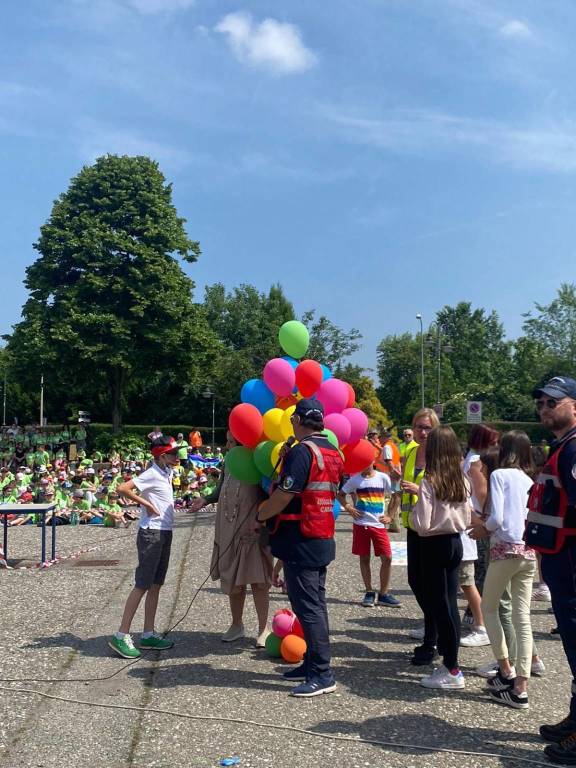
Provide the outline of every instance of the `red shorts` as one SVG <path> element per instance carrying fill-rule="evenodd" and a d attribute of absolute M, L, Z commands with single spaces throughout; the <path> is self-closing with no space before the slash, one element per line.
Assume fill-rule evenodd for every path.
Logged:
<path fill-rule="evenodd" d="M 384 556 L 391 560 L 392 554 L 390 541 L 388 533 L 385 528 L 377 528 L 373 526 L 369 526 L 354 524 L 353 529 L 352 554 L 359 556 L 369 556 L 371 551 L 371 541 L 373 544 L 375 556 Z"/>

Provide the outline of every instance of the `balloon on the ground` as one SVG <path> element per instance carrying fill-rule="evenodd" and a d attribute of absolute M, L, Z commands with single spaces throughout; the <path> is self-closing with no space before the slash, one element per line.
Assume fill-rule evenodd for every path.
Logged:
<path fill-rule="evenodd" d="M 273 465 L 271 459 L 272 450 L 275 446 L 274 441 L 267 440 L 258 444 L 254 450 L 254 463 L 258 470 L 266 477 L 271 477 L 273 473 Z"/>
<path fill-rule="evenodd" d="M 303 360 L 297 367 L 295 372 L 297 389 L 301 393 L 303 397 L 311 397 L 319 388 L 323 380 L 323 370 L 321 365 L 317 362 L 313 360 Z"/>
<path fill-rule="evenodd" d="M 229 429 L 236 440 L 247 447 L 254 448 L 260 440 L 263 430 L 263 421 L 262 414 L 255 406 L 248 403 L 240 403 L 233 408 L 229 416 Z"/>
<path fill-rule="evenodd" d="M 244 383 L 241 389 L 240 398 L 242 402 L 251 404 L 257 408 L 261 414 L 275 406 L 275 398 L 274 394 L 261 379 L 250 379 Z"/>
<path fill-rule="evenodd" d="M 272 633 L 270 633 L 266 639 L 265 644 L 265 648 L 269 656 L 273 658 L 279 658 L 282 656 L 281 652 L 281 648 L 282 638 L 279 637 Z"/>
<path fill-rule="evenodd" d="M 309 345 L 309 332 L 304 324 L 294 319 L 283 324 L 279 330 L 279 343 L 283 350 L 290 356 L 297 359 L 301 358 L 305 355 Z"/>
<path fill-rule="evenodd" d="M 306 642 L 301 638 L 293 634 L 288 634 L 282 640 L 280 648 L 282 657 L 286 662 L 294 664 L 302 661 L 306 650 Z"/>
<path fill-rule="evenodd" d="M 295 616 L 283 613 L 281 614 L 275 615 L 272 621 L 272 630 L 274 634 L 281 638 L 282 638 L 291 633 L 292 628 L 293 627 Z"/>
<path fill-rule="evenodd" d="M 340 514 L 342 508 L 340 502 L 336 499 L 334 502 L 333 507 L 333 511 L 334 519 L 337 520 Z"/>
<path fill-rule="evenodd" d="M 325 416 L 331 413 L 340 413 L 347 405 L 349 393 L 345 382 L 335 378 L 331 378 L 324 381 L 321 385 L 316 394 L 316 398 L 324 405 Z"/>
<path fill-rule="evenodd" d="M 348 389 L 348 400 L 345 408 L 349 408 L 353 407 L 356 401 L 356 394 L 352 386 L 347 382 L 345 382 L 346 385 Z"/>
<path fill-rule="evenodd" d="M 338 439 L 334 432 L 331 430 L 327 428 L 323 429 L 321 434 L 325 435 L 327 439 L 335 448 L 339 448 L 339 444 Z"/>
<path fill-rule="evenodd" d="M 332 378 L 332 373 L 328 367 L 324 364 L 321 364 L 322 369 L 323 373 L 323 381 L 328 380 L 326 379 Z"/>
<path fill-rule="evenodd" d="M 293 634 L 300 638 L 304 639 L 304 635 L 301 623 L 297 617 L 295 617 L 294 622 L 292 628 L 291 634 Z"/>
<path fill-rule="evenodd" d="M 281 408 L 272 408 L 263 415 L 263 427 L 266 437 L 276 443 L 283 441 L 282 429 L 281 428 L 281 423 L 284 412 Z"/>
<path fill-rule="evenodd" d="M 368 418 L 364 412 L 357 408 L 347 408 L 342 411 L 342 415 L 349 421 L 351 428 L 349 442 L 355 442 L 365 437 L 369 426 Z"/>
<path fill-rule="evenodd" d="M 263 375 L 264 382 L 271 391 L 279 396 L 287 396 L 293 393 L 295 385 L 295 372 L 291 365 L 285 360 L 281 358 L 274 358 L 267 363 L 264 368 Z"/>
<path fill-rule="evenodd" d="M 293 616 L 294 616 L 294 614 L 292 610 L 287 608 L 283 608 L 276 610 L 273 615 L 273 617 L 274 617 L 280 614 L 287 614 Z"/>
<path fill-rule="evenodd" d="M 368 440 L 362 439 L 358 441 L 347 445 L 342 448 L 342 452 L 344 457 L 344 469 L 347 474 L 355 474 L 364 470 L 373 464 L 375 456 L 374 451 L 374 446 Z"/>
<path fill-rule="evenodd" d="M 349 420 L 343 415 L 339 413 L 331 413 L 324 417 L 324 425 L 334 433 L 340 445 L 346 444 L 350 441 L 351 431 L 351 425 Z"/>
<path fill-rule="evenodd" d="M 231 475 L 242 482 L 252 485 L 260 484 L 261 474 L 254 462 L 254 452 L 243 446 L 234 446 L 226 455 L 225 463 L 227 469 Z"/>
<path fill-rule="evenodd" d="M 294 436 L 294 432 L 293 425 L 291 421 L 291 418 L 295 410 L 296 405 L 292 405 L 285 410 L 284 409 L 283 415 L 281 421 L 281 426 L 282 436 L 284 440 L 288 440 L 289 437 Z"/>

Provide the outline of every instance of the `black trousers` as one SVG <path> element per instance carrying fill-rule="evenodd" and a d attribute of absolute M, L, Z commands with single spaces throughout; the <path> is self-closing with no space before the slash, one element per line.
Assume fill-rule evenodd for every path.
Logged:
<path fill-rule="evenodd" d="M 325 595 L 326 566 L 315 568 L 306 568 L 292 562 L 284 561 L 284 571 L 288 595 L 294 612 L 301 623 L 307 648 L 304 660 L 307 679 L 329 683 L 333 681 L 333 674 L 330 667 L 331 657 L 329 635 L 329 626 Z"/>
<path fill-rule="evenodd" d="M 425 632 L 423 641 L 425 645 L 436 646 L 438 638 L 438 632 L 435 618 L 432 612 L 427 609 L 426 598 L 424 587 L 425 575 L 422 569 L 421 538 L 414 530 L 407 528 L 407 572 L 409 585 L 424 615 Z"/>
<path fill-rule="evenodd" d="M 432 615 L 438 629 L 438 649 L 443 658 L 444 666 L 450 670 L 458 667 L 458 651 L 460 642 L 461 624 L 457 601 L 459 567 L 463 552 L 460 535 L 456 533 L 421 537 L 420 548 L 423 579 L 424 601 L 427 609 Z"/>

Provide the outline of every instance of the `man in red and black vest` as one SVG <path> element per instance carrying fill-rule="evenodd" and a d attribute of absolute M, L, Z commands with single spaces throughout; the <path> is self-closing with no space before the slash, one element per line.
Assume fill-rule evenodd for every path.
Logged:
<path fill-rule="evenodd" d="M 284 457 L 278 485 L 270 497 L 260 508 L 259 521 L 270 520 L 270 544 L 273 555 L 283 561 L 286 584 L 293 610 L 301 623 L 307 647 L 303 665 L 284 674 L 286 679 L 303 682 L 290 692 L 296 697 L 309 697 L 334 691 L 336 684 L 331 667 L 329 628 L 325 594 L 326 567 L 335 557 L 334 522 L 333 507 L 343 473 L 343 461 L 340 453 L 322 433 L 324 412 L 322 404 L 317 399 L 307 398 L 297 403 L 292 419 L 295 436 L 299 442 Z"/>
<path fill-rule="evenodd" d="M 544 740 L 551 742 L 543 751 L 552 762 L 576 766 L 576 380 L 558 375 L 533 392 L 541 423 L 553 432 L 555 437 L 547 460 L 530 492 L 525 542 L 542 554 L 542 576 L 550 590 L 553 608 L 564 649 L 572 674 L 570 714 L 558 724 L 540 726 L 540 733 Z"/>

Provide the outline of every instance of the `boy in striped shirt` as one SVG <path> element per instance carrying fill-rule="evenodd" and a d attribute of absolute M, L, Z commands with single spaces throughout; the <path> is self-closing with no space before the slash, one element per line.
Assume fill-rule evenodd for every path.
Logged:
<path fill-rule="evenodd" d="M 373 607 L 377 605 L 391 607 L 397 607 L 401 605 L 400 601 L 388 592 L 391 571 L 392 555 L 390 540 L 385 526 L 390 523 L 390 519 L 385 513 L 385 504 L 386 494 L 390 494 L 392 489 L 390 478 L 387 474 L 377 471 L 371 465 L 363 471 L 349 478 L 340 491 L 339 500 L 345 510 L 353 519 L 353 531 L 352 554 L 359 556 L 361 573 L 365 588 L 365 595 L 362 601 L 363 607 Z M 375 556 L 381 559 L 379 592 L 373 591 L 370 560 L 371 554 L 371 546 L 373 546 Z"/>

